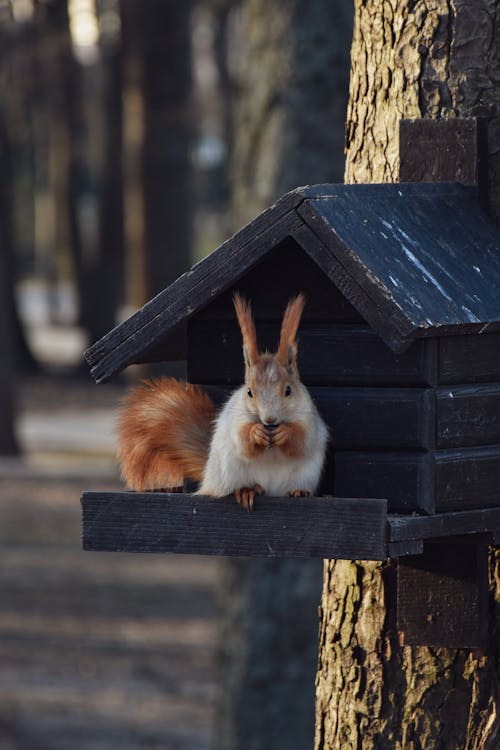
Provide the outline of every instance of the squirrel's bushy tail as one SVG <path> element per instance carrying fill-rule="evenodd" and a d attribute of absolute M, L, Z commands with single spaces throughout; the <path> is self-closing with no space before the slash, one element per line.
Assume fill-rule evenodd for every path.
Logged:
<path fill-rule="evenodd" d="M 143 381 L 127 395 L 117 423 L 117 452 L 123 478 L 129 487 L 137 491 L 166 489 L 182 486 L 184 479 L 200 481 L 207 457 L 215 413 L 215 407 L 210 397 L 194 385 L 167 377 Z"/>

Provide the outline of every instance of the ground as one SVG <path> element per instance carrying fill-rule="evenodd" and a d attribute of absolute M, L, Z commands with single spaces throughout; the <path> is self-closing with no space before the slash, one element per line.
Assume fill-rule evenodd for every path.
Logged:
<path fill-rule="evenodd" d="M 214 666 L 217 636 L 216 592 L 218 577 L 218 560 L 195 557 L 86 553 L 81 550 L 79 497 L 83 489 L 109 489 L 121 486 L 113 459 L 112 426 L 116 404 L 124 386 L 102 386 L 38 377 L 20 385 L 18 433 L 24 452 L 23 460 L 0 458 L 0 750 L 188 750 L 209 749 L 215 690 Z"/>

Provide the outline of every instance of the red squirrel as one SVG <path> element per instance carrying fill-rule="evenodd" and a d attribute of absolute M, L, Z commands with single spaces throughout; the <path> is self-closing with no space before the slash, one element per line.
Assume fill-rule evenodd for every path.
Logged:
<path fill-rule="evenodd" d="M 123 477 L 129 487 L 138 491 L 166 489 L 181 486 L 186 478 L 200 483 L 198 494 L 219 497 L 233 494 L 242 507 L 251 510 L 257 494 L 301 496 L 311 495 L 316 491 L 324 463 L 328 431 L 299 375 L 297 364 L 297 332 L 305 302 L 302 293 L 289 302 L 283 317 L 277 353 L 260 352 L 250 304 L 237 293 L 233 301 L 243 340 L 245 383 L 232 394 L 218 413 L 210 397 L 197 386 L 165 377 L 146 381 L 134 388 L 127 398 L 118 421 L 118 454 Z"/>

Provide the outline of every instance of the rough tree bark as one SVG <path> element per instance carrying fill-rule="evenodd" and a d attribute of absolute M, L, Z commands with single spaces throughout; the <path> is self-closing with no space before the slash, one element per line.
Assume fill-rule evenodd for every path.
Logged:
<path fill-rule="evenodd" d="M 379 747 L 388 750 L 491 750 L 500 747 L 499 705 L 499 672 L 500 574 L 498 560 L 492 552 L 490 559 L 491 601 L 490 642 L 483 653 L 453 649 L 400 646 L 394 623 L 394 567 L 390 564 L 325 561 L 320 630 L 320 656 L 317 680 L 316 750 L 372 750 Z M 356 0 L 347 132 L 346 182 L 385 182 L 398 180 L 398 123 L 401 118 L 473 116 L 489 117 L 489 165 L 490 208 L 497 219 L 500 215 L 499 159 L 500 155 L 500 2 L 496 0 L 435 0 L 387 2 L 380 0 Z"/>
<path fill-rule="evenodd" d="M 237 227 L 269 205 L 283 192 L 302 184 L 341 179 L 343 168 L 343 126 L 347 96 L 348 55 L 352 22 L 350 3 L 315 0 L 303 4 L 296 0 L 249 0 L 244 7 L 245 51 L 240 96 L 235 116 L 232 167 L 233 220 Z M 224 629 L 222 641 L 220 692 L 213 747 L 222 750 L 311 750 L 314 732 L 314 676 L 317 658 L 317 612 L 321 591 L 321 565 L 319 561 L 263 560 L 229 560 L 224 562 L 223 601 Z"/>

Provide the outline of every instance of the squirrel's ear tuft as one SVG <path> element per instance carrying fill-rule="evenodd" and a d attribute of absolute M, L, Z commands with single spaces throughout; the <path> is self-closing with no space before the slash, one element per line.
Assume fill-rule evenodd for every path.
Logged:
<path fill-rule="evenodd" d="M 245 363 L 247 369 L 258 360 L 259 355 L 256 332 L 250 303 L 246 300 L 237 292 L 233 297 L 233 301 L 237 317 L 243 340 L 243 348 Z"/>
<path fill-rule="evenodd" d="M 304 294 L 301 293 L 289 302 L 285 311 L 281 327 L 280 338 L 277 354 L 277 358 L 282 365 L 292 370 L 296 368 L 297 347 L 296 340 L 297 332 L 306 300 Z"/>

